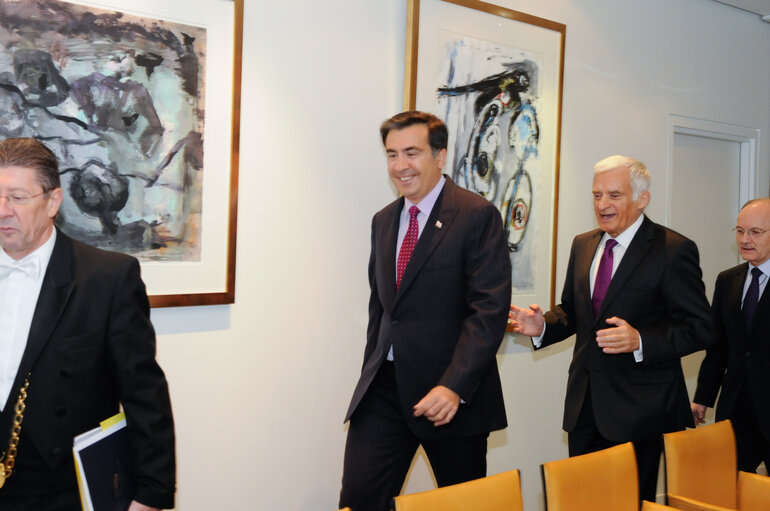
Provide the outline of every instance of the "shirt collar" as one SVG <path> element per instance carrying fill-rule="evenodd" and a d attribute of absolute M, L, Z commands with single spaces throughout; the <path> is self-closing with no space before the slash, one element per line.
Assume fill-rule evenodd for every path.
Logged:
<path fill-rule="evenodd" d="M 641 226 L 644 219 L 644 214 L 642 214 L 634 223 L 616 237 L 614 239 L 625 249 L 627 249 Z M 606 232 L 603 237 L 601 242 L 605 243 L 607 239 L 609 239 L 612 237 Z"/>
<path fill-rule="evenodd" d="M 45 272 L 54 248 L 56 237 L 56 228 L 54 227 L 48 239 L 39 247 L 36 250 L 19 260 L 15 260 L 8 255 L 4 250 L 0 249 L 0 260 L 8 265 L 23 265 L 29 261 L 38 260 L 39 273 L 35 275 L 35 279 L 39 280 Z"/>
<path fill-rule="evenodd" d="M 417 205 L 420 211 L 420 213 L 429 216 L 446 181 L 446 177 L 442 175 L 439 181 L 434 187 Z M 405 198 L 403 211 L 408 211 L 411 206 L 415 205 L 409 200 Z"/>
<path fill-rule="evenodd" d="M 761 270 L 763 274 L 767 276 L 770 275 L 770 259 L 768 259 L 768 260 L 759 265 L 755 266 L 750 263 L 749 262 L 749 267 L 748 272 L 750 276 L 750 274 L 752 269 L 756 267 L 757 267 Z"/>

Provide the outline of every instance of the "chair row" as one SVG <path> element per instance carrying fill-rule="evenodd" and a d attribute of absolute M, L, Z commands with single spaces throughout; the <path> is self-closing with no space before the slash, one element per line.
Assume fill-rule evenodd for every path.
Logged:
<path fill-rule="evenodd" d="M 770 477 L 737 471 L 735 443 L 732 427 L 728 420 L 707 426 L 664 435 L 668 506 L 643 501 L 642 511 L 659 511 L 676 509 L 684 511 L 766 511 L 770 509 Z M 637 467 L 633 446 L 630 442 L 597 452 L 546 463 L 541 466 L 547 511 L 639 511 Z M 399 496 L 394 499 L 396 511 L 522 511 L 520 471 L 512 470 L 480 479 L 424 492 Z"/>

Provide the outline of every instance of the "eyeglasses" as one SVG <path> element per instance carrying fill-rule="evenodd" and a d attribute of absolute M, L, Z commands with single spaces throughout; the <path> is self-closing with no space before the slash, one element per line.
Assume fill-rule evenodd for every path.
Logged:
<path fill-rule="evenodd" d="M 23 206 L 29 203 L 32 199 L 48 193 L 49 192 L 44 191 L 37 194 L 31 195 L 25 195 L 16 193 L 7 195 L 0 195 L 0 198 L 5 198 L 8 206 L 13 207 L 19 206 Z"/>
<path fill-rule="evenodd" d="M 745 229 L 741 227 L 737 227 L 733 229 L 735 232 L 737 237 L 743 237 L 744 233 L 751 239 L 755 239 L 760 237 L 770 229 L 763 229 L 755 228 Z"/>

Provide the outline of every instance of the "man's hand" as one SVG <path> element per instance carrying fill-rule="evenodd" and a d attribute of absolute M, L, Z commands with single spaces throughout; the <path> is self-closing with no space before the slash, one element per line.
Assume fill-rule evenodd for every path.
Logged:
<path fill-rule="evenodd" d="M 624 320 L 614 316 L 607 319 L 605 322 L 616 327 L 612 328 L 608 328 L 597 331 L 596 341 L 599 347 L 603 348 L 603 352 L 609 354 L 630 353 L 638 349 L 640 345 L 640 336 L 637 330 Z"/>
<path fill-rule="evenodd" d="M 141 504 L 136 501 L 132 501 L 129 508 L 128 507 L 128 511 L 160 511 L 160 509 L 147 506 Z"/>
<path fill-rule="evenodd" d="M 543 311 L 537 304 L 531 304 L 528 309 L 521 308 L 514 305 L 510 306 L 509 318 L 508 322 L 512 327 L 514 332 L 531 337 L 535 337 L 539 336 L 543 333 L 545 326 Z"/>
<path fill-rule="evenodd" d="M 706 406 L 692 402 L 691 405 L 691 409 L 694 421 L 696 425 L 705 423 Z"/>
<path fill-rule="evenodd" d="M 449 423 L 455 415 L 458 409 L 460 401 L 460 396 L 447 387 L 439 385 L 430 390 L 413 408 L 415 417 L 424 416 L 436 426 L 441 426 Z"/>

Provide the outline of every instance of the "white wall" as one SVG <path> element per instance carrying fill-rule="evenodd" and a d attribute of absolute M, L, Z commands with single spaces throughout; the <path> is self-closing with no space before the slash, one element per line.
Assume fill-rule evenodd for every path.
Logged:
<path fill-rule="evenodd" d="M 246 0 L 236 305 L 153 310 L 153 319 L 159 332 L 158 355 L 170 382 L 178 434 L 178 510 L 336 510 L 345 435 L 342 419 L 360 367 L 367 319 L 369 226 L 371 215 L 396 197 L 387 177 L 377 131 L 379 122 L 401 109 L 406 0 L 295 0 L 284 2 Z M 650 211 L 651 218 L 664 221 L 667 114 L 672 113 L 761 128 L 760 188 L 767 192 L 770 176 L 766 147 L 770 147 L 770 27 L 752 15 L 707 0 L 497 0 L 498 4 L 567 24 L 557 285 L 560 290 L 572 236 L 595 226 L 589 199 L 592 163 L 608 154 L 623 153 L 645 160 L 654 176 Z M 506 340 L 499 359 L 505 386 L 510 426 L 490 439 L 489 473 L 522 468 L 526 510 L 542 509 L 539 463 L 567 456 L 565 438 L 559 426 L 572 341 L 533 355 L 523 340 Z M 434 487 L 423 460 L 418 460 L 406 486 L 409 492 Z"/>

